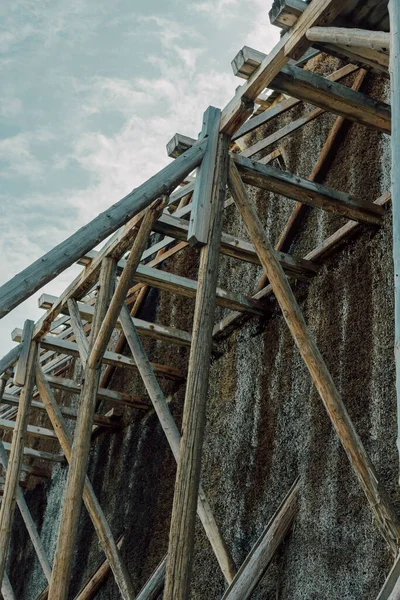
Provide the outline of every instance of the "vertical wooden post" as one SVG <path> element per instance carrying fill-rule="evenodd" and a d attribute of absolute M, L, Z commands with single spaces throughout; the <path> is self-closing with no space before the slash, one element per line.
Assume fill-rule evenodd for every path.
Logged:
<path fill-rule="evenodd" d="M 240 210 L 244 223 L 269 280 L 284 317 L 328 413 L 334 427 L 373 511 L 380 531 L 394 554 L 397 554 L 400 538 L 400 524 L 384 488 L 380 483 L 373 465 L 368 456 L 348 414 L 342 399 L 333 381 L 326 365 L 307 326 L 300 308 L 254 207 L 247 196 L 246 190 L 236 166 L 231 159 L 229 173 L 229 185 L 236 204 Z"/>
<path fill-rule="evenodd" d="M 393 240 L 394 278 L 395 308 L 395 350 L 397 408 L 398 430 L 397 445 L 400 456 L 400 167 L 400 49 L 400 7 L 397 0 L 390 0 L 389 5 L 391 39 L 390 58 L 391 93 L 392 126 L 391 143 L 392 165 L 391 173 L 392 189 Z"/>
<path fill-rule="evenodd" d="M 30 341 L 29 353 L 27 357 L 24 386 L 21 393 L 15 427 L 13 431 L 11 450 L 9 460 L 9 466 L 6 473 L 4 494 L 2 500 L 0 512 L 0 581 L 2 581 L 5 567 L 10 538 L 16 499 L 16 492 L 19 480 L 24 448 L 24 443 L 32 398 L 32 393 L 35 381 L 35 365 L 37 354 L 37 341 Z M 24 332 L 33 331 L 33 321 L 25 321 Z"/>
<path fill-rule="evenodd" d="M 223 206 L 226 193 L 226 185 L 228 158 L 228 138 L 224 135 L 220 135 L 219 139 L 213 186 L 210 225 L 207 243 L 201 250 L 199 272 L 188 373 L 182 428 L 182 435 L 176 480 L 170 532 L 164 600 L 186 600 L 189 595 L 190 578 L 193 554 L 195 522 L 200 476 L 202 448 L 204 433 L 214 314 L 215 308 Z"/>

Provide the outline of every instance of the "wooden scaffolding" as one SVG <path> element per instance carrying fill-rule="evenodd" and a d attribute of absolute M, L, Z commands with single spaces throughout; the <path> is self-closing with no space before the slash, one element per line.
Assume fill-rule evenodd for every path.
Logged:
<path fill-rule="evenodd" d="M 320 263 L 363 224 L 379 228 L 386 205 L 392 201 L 395 278 L 397 393 L 400 407 L 400 176 L 400 5 L 394 0 L 380 0 L 310 0 L 275 0 L 270 21 L 283 30 L 280 41 L 268 55 L 244 46 L 232 62 L 235 74 L 245 80 L 223 111 L 210 106 L 205 113 L 198 140 L 177 133 L 166 146 L 171 163 L 0 288 L 0 317 L 4 316 L 75 262 L 84 268 L 60 297 L 43 294 L 38 303 L 46 312 L 37 323 L 27 320 L 22 330 L 13 330 L 14 348 L 0 360 L 0 429 L 12 432 L 12 444 L 0 443 L 0 458 L 5 474 L 0 513 L 0 582 L 4 600 L 16 598 L 5 570 L 16 502 L 49 585 L 39 598 L 67 600 L 82 500 L 105 552 L 105 561 L 77 598 L 93 598 L 111 569 L 123 599 L 147 599 L 184 600 L 189 598 L 196 517 L 197 513 L 227 584 L 223 599 L 249 599 L 295 518 L 302 483 L 297 479 L 240 568 L 235 565 L 200 480 L 210 361 L 214 342 L 253 315 L 264 314 L 266 297 L 274 295 L 370 506 L 376 525 L 394 556 L 394 565 L 379 595 L 379 600 L 391 599 L 400 585 L 400 522 L 348 414 L 343 401 L 300 310 L 290 282 L 317 276 Z M 138 594 L 119 551 L 124 538 L 115 538 L 87 476 L 92 430 L 116 431 L 119 416 L 112 411 L 102 415 L 98 407 L 101 400 L 146 411 L 153 406 L 178 466 L 167 555 Z M 392 136 L 392 190 L 374 201 L 367 202 L 317 183 L 329 159 L 334 143 L 348 119 Z M 40 467 L 24 464 L 24 457 L 69 463 L 55 556 L 48 558 L 22 492 L 22 474 L 44 476 Z M 280 141 L 327 111 L 338 116 L 309 179 L 286 172 Z M 135 317 L 149 287 L 196 299 L 191 332 Z M 347 216 L 349 222 L 301 259 L 287 253 L 307 206 Z M 275 248 L 270 242 L 245 185 L 256 186 L 297 202 Z M 263 267 L 264 272 L 251 297 L 218 288 L 218 264 L 220 253 Z M 152 362 L 141 343 L 142 336 L 190 348 L 187 378 L 176 367 Z M 302 102 L 314 105 L 315 109 L 248 147 L 243 143 L 244 137 Z M 164 269 L 167 259 L 197 245 L 200 257 L 197 282 Z M 182 431 L 176 425 L 159 381 L 166 378 L 186 384 Z M 391 106 L 368 97 L 359 90 L 369 70 L 392 78 Z M 115 368 L 136 370 L 144 384 L 148 395 L 141 397 L 108 388 Z M 346 64 L 325 78 L 302 67 L 320 51 L 341 58 Z M 224 209 L 235 202 L 251 241 L 240 239 L 222 231 Z M 60 454 L 34 450 L 26 445 L 26 433 L 59 442 Z M 80 395 L 79 410 L 58 404 L 54 390 Z M 53 429 L 36 426 L 30 418 L 31 407 L 47 413 Z M 71 361 L 78 356 L 84 373 L 80 383 L 65 376 Z M 227 317 L 215 324 L 215 305 L 230 309 Z M 351 89 L 339 82 L 354 73 Z M 73 437 L 65 420 L 76 422 Z M 117 344 L 110 351 L 110 340 L 118 332 Z M 132 356 L 120 354 L 126 342 Z"/>

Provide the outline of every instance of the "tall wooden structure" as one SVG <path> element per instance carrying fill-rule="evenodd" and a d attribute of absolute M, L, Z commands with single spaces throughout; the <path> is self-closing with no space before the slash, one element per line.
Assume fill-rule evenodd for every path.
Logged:
<path fill-rule="evenodd" d="M 13 432 L 11 445 L 0 443 L 0 460 L 6 473 L 0 512 L 0 576 L 4 600 L 15 597 L 5 569 L 17 502 L 49 585 L 40 598 L 68 600 L 80 510 L 85 505 L 107 559 L 80 594 L 81 600 L 94 597 L 110 569 L 123 599 L 148 599 L 186 600 L 190 594 L 196 515 L 198 515 L 227 585 L 223 599 L 249 599 L 296 516 L 302 481 L 296 480 L 262 534 L 244 563 L 236 566 L 200 480 L 209 373 L 213 339 L 238 326 L 240 316 L 263 315 L 266 297 L 274 295 L 371 509 L 376 525 L 395 558 L 393 568 L 378 598 L 393 599 L 400 582 L 400 520 L 359 437 L 328 368 L 305 321 L 290 282 L 317 276 L 319 262 L 342 241 L 350 237 L 360 224 L 379 228 L 385 207 L 392 199 L 395 277 L 397 394 L 400 398 L 400 281 L 399 163 L 400 9 L 396 0 L 390 1 L 390 33 L 387 1 L 325 0 L 274 0 L 270 20 L 284 31 L 280 41 L 268 55 L 244 46 L 232 63 L 236 75 L 246 80 L 223 111 L 212 107 L 206 111 L 198 141 L 176 133 L 168 145 L 170 164 L 0 288 L 0 316 L 5 315 L 76 261 L 84 268 L 59 298 L 43 294 L 39 305 L 47 311 L 37 324 L 27 320 L 22 330 L 13 331 L 14 348 L 0 360 L 1 396 L 0 429 Z M 100 400 L 147 410 L 151 402 L 178 465 L 167 555 L 139 594 L 119 550 L 124 540 L 115 538 L 87 476 L 91 438 L 94 428 L 114 431 L 119 418 L 99 411 Z M 319 174 L 329 160 L 330 150 L 347 119 L 392 136 L 393 186 L 380 198 L 367 202 L 318 183 Z M 68 461 L 69 467 L 55 556 L 47 557 L 19 484 L 26 456 Z M 338 117 L 308 180 L 282 170 L 281 153 L 276 143 L 327 111 Z M 150 287 L 196 299 L 192 332 L 138 319 L 136 313 Z M 301 260 L 287 252 L 307 206 L 347 216 L 348 222 Z M 274 249 L 246 189 L 249 184 L 296 201 L 296 205 Z M 252 297 L 218 288 L 218 262 L 221 254 L 262 266 L 265 272 Z M 187 379 L 176 367 L 151 362 L 140 339 L 147 337 L 190 348 Z M 240 152 L 239 140 L 302 102 L 314 105 L 314 110 Z M 200 255 L 197 282 L 162 269 L 167 259 L 184 251 L 187 246 L 198 246 Z M 161 385 L 164 378 L 185 382 L 186 391 L 182 431 L 177 428 Z M 148 398 L 110 390 L 111 372 L 117 368 L 135 370 L 144 383 Z M 391 107 L 364 94 L 360 88 L 369 71 L 389 76 L 389 59 L 392 94 Z M 318 51 L 340 57 L 345 65 L 325 78 L 303 67 Z M 240 213 L 250 241 L 233 237 L 222 230 L 224 208 L 234 202 Z M 29 448 L 25 441 L 27 432 L 60 442 L 59 456 Z M 58 404 L 53 390 L 80 394 L 79 411 Z M 83 368 L 83 384 L 64 377 L 67 366 L 77 356 Z M 30 418 L 31 407 L 47 412 L 53 429 L 38 427 Z M 215 323 L 215 306 L 221 306 L 231 311 L 221 322 Z M 65 419 L 76 421 L 73 438 Z M 109 345 L 115 331 L 120 335 L 115 348 Z M 352 88 L 340 82 L 353 73 Z M 120 354 L 126 341 L 132 356 Z M 94 248 L 109 237 L 99 252 Z M 154 243 L 153 232 L 163 237 Z"/>

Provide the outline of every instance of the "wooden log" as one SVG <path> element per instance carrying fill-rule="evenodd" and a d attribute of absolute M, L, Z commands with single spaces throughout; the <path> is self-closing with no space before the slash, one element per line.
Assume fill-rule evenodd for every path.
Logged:
<path fill-rule="evenodd" d="M 44 460 L 52 462 L 56 462 L 65 463 L 65 456 L 62 454 L 54 454 L 41 450 L 37 450 L 27 447 L 23 447 L 23 455 L 32 458 L 40 460 Z M 11 443 L 3 441 L 3 445 L 8 454 L 11 450 Z"/>
<path fill-rule="evenodd" d="M 269 14 L 270 23 L 282 29 L 288 30 L 295 24 L 306 8 L 306 3 L 302 0 L 274 0 L 271 8 Z"/>
<path fill-rule="evenodd" d="M 51 439 L 55 440 L 57 437 L 54 431 L 47 428 L 40 427 L 35 425 L 29 425 L 29 423 L 26 427 L 26 434 L 43 439 Z M 0 429 L 7 431 L 11 431 L 14 433 L 18 430 L 16 421 L 11 420 L 4 418 L 0 418 Z"/>
<path fill-rule="evenodd" d="M 377 600 L 399 600 L 400 596 L 400 554 L 398 554 L 392 567 L 376 599 Z"/>
<path fill-rule="evenodd" d="M 22 348 L 22 344 L 18 344 L 18 345 L 11 349 L 0 361 L 0 374 L 4 373 L 14 365 L 17 361 L 21 352 Z"/>
<path fill-rule="evenodd" d="M 344 404 L 309 330 L 289 284 L 278 262 L 274 251 L 266 235 L 263 227 L 254 208 L 247 197 L 246 190 L 233 161 L 230 162 L 229 183 L 232 194 L 244 221 L 249 235 L 256 248 L 284 317 L 328 413 L 330 418 L 374 514 L 379 530 L 393 553 L 397 553 L 400 536 L 400 524 L 384 488 L 379 481 L 374 467 L 368 456 L 348 414 Z"/>
<path fill-rule="evenodd" d="M 16 596 L 15 595 L 10 581 L 6 572 L 4 572 L 3 580 L 1 586 L 1 592 L 3 599 L 4 600 L 17 600 Z"/>
<path fill-rule="evenodd" d="M 308 102 L 323 109 L 374 129 L 390 134 L 391 130 L 391 113 L 390 106 L 363 94 L 350 89 L 336 82 L 329 82 L 324 78 L 310 71 L 307 71 L 291 65 L 286 65 L 281 70 L 279 74 L 269 83 L 269 87 L 274 90 L 297 98 L 303 101 Z"/>
<path fill-rule="evenodd" d="M 306 33 L 306 38 L 312 42 L 317 42 L 328 43 L 336 45 L 371 49 L 385 53 L 389 53 L 390 41 L 390 33 L 381 31 L 364 30 L 355 28 L 333 27 L 312 27 Z"/>
<path fill-rule="evenodd" d="M 3 285 L 0 289 L 0 319 L 2 317 L 75 262 L 86 252 L 90 250 L 149 205 L 158 197 L 163 194 L 167 194 L 200 163 L 207 147 L 208 140 L 206 138 L 199 141 L 185 153 L 111 207 L 105 211 L 64 241 Z"/>
<path fill-rule="evenodd" d="M 16 498 L 16 491 L 20 475 L 23 453 L 24 443 L 27 427 L 33 388 L 35 381 L 34 371 L 37 354 L 37 343 L 32 341 L 30 347 L 25 384 L 21 393 L 17 416 L 13 433 L 11 450 L 9 460 L 9 466 L 6 473 L 5 488 L 0 510 L 0 581 L 2 581 L 4 573 L 8 549 L 10 541 Z"/>
<path fill-rule="evenodd" d="M 106 581 L 111 571 L 111 569 L 108 561 L 106 559 L 99 567 L 86 584 L 78 594 L 76 595 L 74 600 L 91 600 L 95 597 L 102 587 Z M 125 536 L 120 536 L 117 542 L 117 547 L 120 551 Z"/>
<path fill-rule="evenodd" d="M 389 0 L 389 8 L 391 31 L 390 73 L 391 79 L 391 104 L 394 117 L 393 124 L 393 134 L 391 142 L 392 156 L 391 182 L 392 202 L 394 280 L 395 312 L 395 342 L 394 347 L 396 371 L 396 385 L 398 430 L 397 445 L 400 456 L 400 175 L 399 171 L 400 149 L 400 95 L 399 91 L 400 87 L 400 9 L 398 3 L 393 0 Z"/>
<path fill-rule="evenodd" d="M 27 367 L 29 356 L 33 332 L 34 326 L 34 321 L 26 320 L 24 326 L 21 341 L 22 347 L 14 373 L 14 385 L 24 387 L 27 371 Z"/>
<path fill-rule="evenodd" d="M 270 122 L 277 117 L 284 114 L 302 102 L 302 101 L 296 98 L 289 98 L 280 102 L 274 106 L 247 121 L 234 135 L 232 139 L 236 140 L 246 135 L 257 128 Z M 343 67 L 326 77 L 327 81 L 338 81 L 358 70 L 358 66 L 350 64 Z"/>
<path fill-rule="evenodd" d="M 234 58 L 231 63 L 232 70 L 234 75 L 247 80 L 255 71 L 260 65 L 265 58 L 266 54 L 248 46 L 243 46 L 243 47 Z"/>
<path fill-rule="evenodd" d="M 128 572 L 119 552 L 110 528 L 89 480 L 85 475 L 83 491 L 83 500 L 94 527 L 112 570 L 117 584 L 124 599 L 132 600 L 134 597 L 133 586 Z M 72 439 L 51 389 L 39 364 L 36 365 L 36 380 L 39 391 L 45 405 L 50 420 L 57 434 L 62 449 L 68 462 L 71 460 L 71 455 Z M 50 598 L 55 597 L 50 594 Z M 57 600 L 60 596 L 56 596 Z"/>
<path fill-rule="evenodd" d="M 94 340 L 88 359 L 88 366 L 98 369 L 101 367 L 101 362 L 117 321 L 122 306 L 125 301 L 127 293 L 133 282 L 133 277 L 139 264 L 141 256 L 146 246 L 155 221 L 157 220 L 166 204 L 166 196 L 152 204 L 147 211 L 140 226 L 138 233 L 114 294 L 99 325 L 98 332 Z M 93 323 L 92 332 L 95 325 Z"/>
<path fill-rule="evenodd" d="M 67 304 L 69 313 L 71 318 L 71 326 L 74 333 L 75 339 L 77 344 L 80 357 L 83 368 L 85 368 L 88 356 L 89 342 L 86 336 L 81 319 L 79 309 L 76 300 L 70 297 Z"/>
<path fill-rule="evenodd" d="M 228 139 L 225 135 L 219 137 L 217 156 L 218 155 L 213 187 L 210 226 L 207 243 L 201 251 L 199 270 L 199 280 L 193 324 L 193 335 L 189 361 L 187 383 L 182 425 L 182 433 L 176 479 L 170 530 L 164 600 L 186 599 L 189 595 L 193 553 L 195 520 L 200 480 L 201 459 L 206 415 L 206 407 L 210 361 L 215 300 L 218 272 L 219 251 L 222 228 L 223 204 L 226 193 L 226 179 L 229 156 L 227 151 Z"/>
<path fill-rule="evenodd" d="M 171 158 L 176 158 L 185 152 L 195 144 L 196 140 L 190 137 L 177 133 L 173 137 L 166 145 L 167 155 Z"/>
<path fill-rule="evenodd" d="M 333 155 L 333 150 L 335 149 L 339 135 L 341 134 L 346 123 L 346 119 L 342 117 L 338 117 L 335 122 L 328 136 L 320 153 L 317 161 L 309 178 L 310 181 L 319 181 L 326 171 L 328 164 Z M 276 245 L 275 249 L 279 251 L 287 251 L 291 243 L 299 228 L 302 218 L 306 211 L 306 207 L 301 203 L 297 203 L 292 212 L 282 232 Z M 366 76 L 367 73 L 363 68 L 358 74 L 352 86 L 352 89 L 359 90 Z M 259 289 L 265 285 L 264 279 L 259 283 Z"/>
<path fill-rule="evenodd" d="M 140 591 L 135 600 L 157 600 L 159 597 L 164 587 L 166 568 L 167 555 L 165 556 L 161 563 L 158 566 L 149 579 Z"/>
<path fill-rule="evenodd" d="M 233 581 L 222 597 L 222 600 L 246 600 L 251 597 L 253 592 L 265 573 L 278 548 L 286 536 L 291 526 L 298 509 L 298 497 L 300 489 L 300 484 L 297 479 L 277 510 L 261 535 L 258 539 L 240 568 Z"/>
<path fill-rule="evenodd" d="M 192 201 L 192 209 L 190 215 L 188 238 L 188 242 L 190 246 L 203 245 L 207 243 L 211 211 L 211 200 L 214 176 L 214 166 L 216 162 L 216 157 L 218 142 L 219 125 L 220 121 L 221 113 L 219 109 L 209 106 L 203 116 L 203 124 L 200 138 L 204 137 L 208 139 L 208 145 L 202 161 L 197 170 L 196 179 Z"/>
<path fill-rule="evenodd" d="M 35 524 L 25 500 L 25 498 L 18 484 L 16 490 L 16 499 L 18 507 L 37 555 L 47 581 L 50 581 L 51 573 L 51 564 L 47 556 Z M 9 463 L 5 447 L 0 440 L 0 461 L 5 471 L 7 471 Z"/>
<path fill-rule="evenodd" d="M 141 376 L 170 447 L 176 461 L 178 461 L 181 438 L 179 431 L 171 413 L 162 390 L 154 374 L 153 370 L 130 317 L 128 309 L 123 306 L 120 317 L 127 342 L 137 365 Z M 236 568 L 216 522 L 206 496 L 200 483 L 197 504 L 197 512 L 221 569 L 227 582 L 231 582 L 236 572 Z"/>
<path fill-rule="evenodd" d="M 372 203 L 357 199 L 343 192 L 337 191 L 300 177 L 284 172 L 269 165 L 263 165 L 247 158 L 235 155 L 234 160 L 245 183 L 297 200 L 309 206 L 314 206 L 338 213 L 351 219 L 372 224 L 381 224 L 384 211 L 381 207 L 377 206 Z"/>

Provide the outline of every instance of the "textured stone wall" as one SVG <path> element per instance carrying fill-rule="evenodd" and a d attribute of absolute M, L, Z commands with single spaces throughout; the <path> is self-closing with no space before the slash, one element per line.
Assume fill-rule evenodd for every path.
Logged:
<path fill-rule="evenodd" d="M 212 362 L 202 476 L 203 484 L 236 563 L 240 565 L 297 476 L 301 476 L 300 510 L 292 530 L 253 596 L 254 600 L 374 599 L 393 561 L 372 519 L 372 514 L 276 304 L 272 299 L 265 319 L 253 318 L 220 343 Z M 324 263 L 317 277 L 310 284 L 296 283 L 295 290 L 308 324 L 327 363 L 353 421 L 395 505 L 400 512 L 397 488 L 396 424 L 393 347 L 393 305 L 390 209 L 380 230 L 362 226 L 359 235 Z M 174 462 L 154 413 L 146 415 L 126 409 L 122 432 L 100 435 L 93 444 L 89 475 L 116 536 L 125 531 L 123 552 L 138 591 L 166 552 L 175 472 Z M 352 123 L 341 143 L 324 183 L 371 201 L 390 188 L 390 142 L 388 137 Z M 64 466 L 54 466 L 52 480 L 26 493 L 28 501 L 50 556 L 54 552 L 61 501 L 67 472 Z M 19 600 L 34 600 L 46 584 L 23 527 L 16 524 L 8 569 Z M 284 142 L 291 172 L 308 177 L 335 117 L 328 115 L 315 120 Z M 200 524 L 197 529 L 192 599 L 219 599 L 226 587 Z M 153 290 L 140 317 L 156 316 L 157 322 L 190 329 L 193 301 Z M 71 599 L 104 558 L 88 517 L 83 512 L 71 594 Z M 316 209 L 309 211 L 291 252 L 300 258 L 346 221 L 342 218 Z M 252 195 L 272 241 L 276 241 L 294 202 L 253 188 Z M 258 267 L 221 257 L 220 287 L 251 294 L 261 272 Z M 188 350 L 147 340 L 146 347 L 152 360 L 187 369 Z M 179 273 L 196 279 L 198 253 L 190 249 L 166 266 Z M 137 377 L 122 371 L 114 377 L 112 388 L 133 392 L 142 390 Z M 226 211 L 224 230 L 245 238 L 246 234 L 234 205 Z M 180 423 L 184 392 L 183 386 L 162 382 L 166 393 L 176 393 L 170 407 Z M 385 100 L 388 86 L 384 80 L 369 76 L 362 91 Z M 311 107 L 296 108 L 253 138 L 259 139 Z M 97 597 L 101 600 L 120 597 L 112 576 Z M 319 73 L 330 72 L 340 64 L 335 59 L 317 60 L 312 67 Z M 225 312 L 217 309 L 219 319 Z"/>

